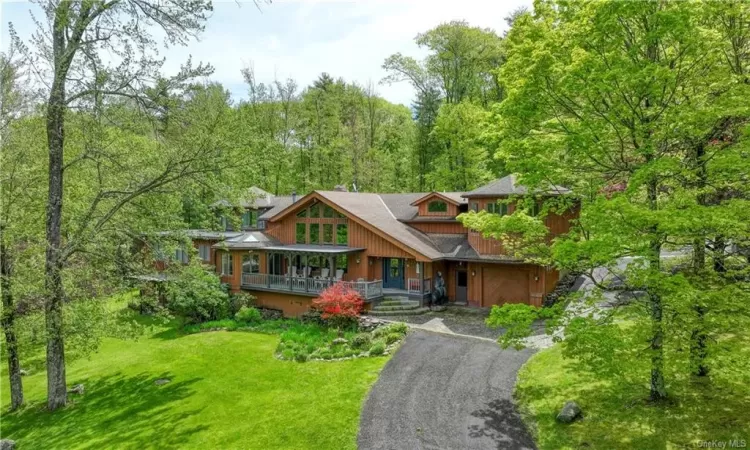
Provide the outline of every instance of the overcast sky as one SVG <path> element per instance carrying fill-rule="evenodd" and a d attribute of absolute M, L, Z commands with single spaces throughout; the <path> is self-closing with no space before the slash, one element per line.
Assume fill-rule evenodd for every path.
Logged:
<path fill-rule="evenodd" d="M 507 28 L 503 18 L 520 6 L 531 8 L 531 0 L 463 0 L 459 1 L 427 0 L 360 0 L 356 2 L 332 1 L 275 1 L 269 5 L 263 5 L 260 12 L 252 3 L 244 1 L 214 1 L 214 11 L 199 42 L 193 42 L 187 47 L 161 50 L 167 61 L 166 71 L 174 71 L 192 54 L 194 61 L 208 62 L 214 66 L 215 72 L 211 79 L 222 83 L 236 100 L 247 97 L 240 70 L 252 64 L 258 81 L 268 82 L 274 79 L 294 78 L 300 87 L 306 86 L 323 72 L 365 85 L 370 81 L 377 84 L 386 75 L 381 67 L 383 59 L 396 52 L 421 59 L 425 54 L 414 43 L 414 36 L 443 22 L 454 20 L 466 20 L 472 25 L 491 28 L 500 34 Z M 36 6 L 20 1 L 0 0 L 0 19 L 2 23 L 1 47 L 4 51 L 8 45 L 8 22 L 12 22 L 22 37 L 30 35 L 34 26 L 28 11 Z M 392 102 L 410 105 L 415 93 L 406 82 L 394 85 L 376 85 L 379 94 Z"/>

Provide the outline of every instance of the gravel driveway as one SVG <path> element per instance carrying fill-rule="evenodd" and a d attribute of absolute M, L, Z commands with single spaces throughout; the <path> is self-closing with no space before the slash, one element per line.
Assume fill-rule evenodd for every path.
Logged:
<path fill-rule="evenodd" d="M 503 350 L 495 343 L 476 339 L 445 335 L 416 330 L 410 333 L 402 346 L 385 367 L 366 401 L 361 418 L 358 442 L 360 449 L 534 449 L 534 444 L 515 409 L 512 397 L 517 371 L 533 352 L 529 350 Z"/>

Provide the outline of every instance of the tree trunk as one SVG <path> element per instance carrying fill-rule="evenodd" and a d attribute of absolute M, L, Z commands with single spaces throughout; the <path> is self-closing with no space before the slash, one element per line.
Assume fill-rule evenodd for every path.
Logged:
<path fill-rule="evenodd" d="M 652 327 L 651 345 L 650 343 L 651 356 L 650 400 L 654 401 L 659 401 L 667 398 L 667 394 L 663 372 L 664 353 L 663 346 L 664 333 L 662 320 L 663 312 L 661 293 L 650 291 L 649 293 Z M 654 236 L 651 241 L 650 245 L 649 260 L 649 269 L 654 272 L 660 272 L 660 263 L 661 241 L 659 238 L 657 229 L 654 226 L 651 231 Z M 651 180 L 648 184 L 648 197 L 650 209 L 654 210 L 658 209 L 657 198 L 657 180 Z"/>
<path fill-rule="evenodd" d="M 63 194 L 63 167 L 65 96 L 63 80 L 56 80 L 50 94 L 47 113 L 47 133 L 49 152 L 49 185 L 47 211 L 46 232 L 47 245 L 45 267 L 45 283 L 47 298 L 45 307 L 47 339 L 47 360 L 48 408 L 54 410 L 65 405 L 67 398 L 64 353 L 63 326 L 63 309 L 64 293 L 62 281 L 61 234 L 61 226 Z"/>
<path fill-rule="evenodd" d="M 11 397 L 11 411 L 18 409 L 24 402 L 23 389 L 20 364 L 18 354 L 17 343 L 17 339 L 14 327 L 15 315 L 15 308 L 13 296 L 11 289 L 12 265 L 11 259 L 4 238 L 4 226 L 0 224 L 0 289 L 2 292 L 2 303 L 3 307 L 2 318 L 2 326 L 5 334 L 8 359 L 8 368 Z"/>
<path fill-rule="evenodd" d="M 696 316 L 697 323 L 691 333 L 691 341 L 690 352 L 693 368 L 693 374 L 697 376 L 707 376 L 710 371 L 705 361 L 708 353 L 707 348 L 707 334 L 705 328 L 705 315 L 708 309 L 703 305 L 697 303 L 692 306 Z M 693 268 L 695 277 L 699 277 L 705 268 L 705 242 L 703 238 L 698 238 L 693 241 Z"/>

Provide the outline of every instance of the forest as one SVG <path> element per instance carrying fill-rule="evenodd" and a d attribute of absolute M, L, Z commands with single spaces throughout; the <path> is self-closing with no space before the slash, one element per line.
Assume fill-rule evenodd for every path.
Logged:
<path fill-rule="evenodd" d="M 569 187 L 573 196 L 545 200 L 539 217 L 523 208 L 508 216 L 470 212 L 460 217 L 464 224 L 502 242 L 520 258 L 568 272 L 592 276 L 599 301 L 603 292 L 625 292 L 635 300 L 625 313 L 572 317 L 559 310 L 542 312 L 520 305 L 493 312 L 489 320 L 511 328 L 502 345 L 518 344 L 532 320 L 553 317 L 566 327 L 563 356 L 575 359 L 588 370 L 644 392 L 651 402 L 662 402 L 697 379 L 711 377 L 728 391 L 747 381 L 747 330 L 750 304 L 750 139 L 750 6 L 745 2 L 588 2 L 540 1 L 505 18 L 509 29 L 503 33 L 455 20 L 418 33 L 414 41 L 428 55 L 422 60 L 398 52 L 379 62 L 389 75 L 365 86 L 324 72 L 307 87 L 293 79 L 259 81 L 251 65 L 242 70 L 248 99 L 234 100 L 222 85 L 210 81 L 211 63 L 186 61 L 177 75 L 165 76 L 161 61 L 150 53 L 157 41 L 149 27 L 159 27 L 170 42 L 188 45 L 207 20 L 211 2 L 193 1 L 188 9 L 169 1 L 149 6 L 138 0 L 48 3 L 36 34 L 27 42 L 11 32 L 13 43 L 0 60 L 2 103 L 0 110 L 0 262 L 5 336 L 14 407 L 23 403 L 20 369 L 25 347 L 45 343 L 49 409 L 57 409 L 66 403 L 65 356 L 89 353 L 104 335 L 129 333 L 113 326 L 104 305 L 89 301 L 117 291 L 139 263 L 130 246 L 143 233 L 218 226 L 211 205 L 222 199 L 240 201 L 253 184 L 279 196 L 344 185 L 362 192 L 467 191 L 512 172 L 531 190 L 552 184 Z M 581 208 L 580 218 L 569 234 L 550 239 L 542 221 L 545 213 L 571 207 L 571 201 Z M 378 95 L 379 84 L 410 83 L 416 98 L 410 106 L 394 105 Z M 117 63 L 102 57 L 104 51 L 118 54 Z M 592 274 L 602 269 L 612 276 L 599 280 Z"/>

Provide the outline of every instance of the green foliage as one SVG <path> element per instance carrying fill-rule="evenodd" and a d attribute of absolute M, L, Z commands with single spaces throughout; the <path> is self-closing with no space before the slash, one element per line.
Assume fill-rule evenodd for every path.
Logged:
<path fill-rule="evenodd" d="M 373 343 L 369 350 L 369 354 L 372 356 L 379 356 L 384 354 L 386 346 L 385 342 L 379 340 L 374 342 Z"/>
<path fill-rule="evenodd" d="M 263 319 L 259 310 L 253 307 L 242 306 L 241 308 L 234 316 L 237 321 L 246 323 L 250 323 L 250 324 L 259 322 Z"/>
<path fill-rule="evenodd" d="M 501 327 L 505 328 L 504 334 L 499 337 L 498 341 L 503 348 L 507 348 L 512 346 L 518 349 L 523 348 L 522 339 L 529 336 L 532 330 L 531 325 L 536 321 L 540 319 L 541 313 L 541 309 L 530 305 L 519 303 L 506 303 L 501 306 L 493 305 L 489 316 L 486 320 L 486 324 L 490 327 Z"/>
<path fill-rule="evenodd" d="M 238 293 L 230 294 L 229 301 L 229 310 L 230 316 L 234 316 L 244 307 L 251 307 L 255 305 L 257 300 L 255 296 L 242 292 Z"/>
<path fill-rule="evenodd" d="M 350 344 L 353 349 L 365 349 L 369 348 L 373 336 L 369 333 L 359 333 L 352 337 Z"/>
<path fill-rule="evenodd" d="M 386 335 L 385 339 L 386 345 L 390 345 L 399 341 L 403 338 L 403 335 L 395 332 L 393 332 Z"/>
<path fill-rule="evenodd" d="M 196 264 L 191 264 L 182 268 L 173 280 L 167 283 L 166 289 L 168 300 L 168 307 L 170 312 L 191 322 L 200 322 L 224 318 L 228 314 L 229 302 L 228 296 L 221 286 L 219 277 L 214 273 Z"/>

